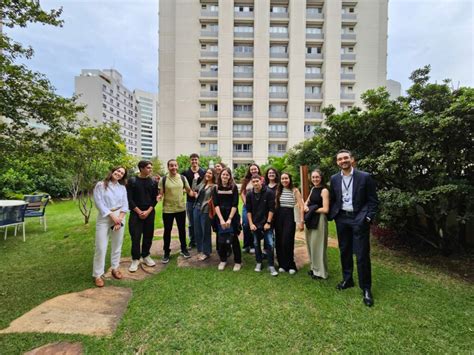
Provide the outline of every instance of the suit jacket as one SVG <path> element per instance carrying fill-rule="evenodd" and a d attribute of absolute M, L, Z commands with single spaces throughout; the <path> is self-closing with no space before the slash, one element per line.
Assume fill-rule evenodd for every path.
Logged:
<path fill-rule="evenodd" d="M 354 218 L 357 223 L 362 223 L 368 216 L 372 221 L 376 214 L 378 206 L 378 200 L 375 183 L 370 174 L 366 172 L 354 169 L 353 176 L 353 193 L 352 198 Z M 342 209 L 342 178 L 340 172 L 331 177 L 330 184 L 330 210 L 328 216 L 328 220 L 333 220 Z"/>

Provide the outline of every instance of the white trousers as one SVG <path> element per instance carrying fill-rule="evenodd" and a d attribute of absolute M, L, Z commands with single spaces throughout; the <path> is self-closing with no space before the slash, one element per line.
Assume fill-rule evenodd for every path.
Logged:
<path fill-rule="evenodd" d="M 98 214 L 96 224 L 95 247 L 95 252 L 93 264 L 93 272 L 92 276 L 95 278 L 102 276 L 105 271 L 105 261 L 109 237 L 111 235 L 111 265 L 112 269 L 117 269 L 119 266 L 123 241 L 125 226 L 121 228 L 117 231 L 113 231 L 111 228 L 114 224 L 112 220 L 108 216 L 104 218 Z M 113 212 L 116 216 L 119 216 L 120 210 Z"/>

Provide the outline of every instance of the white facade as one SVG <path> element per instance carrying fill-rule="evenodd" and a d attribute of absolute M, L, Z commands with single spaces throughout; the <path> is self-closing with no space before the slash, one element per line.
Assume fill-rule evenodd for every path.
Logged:
<path fill-rule="evenodd" d="M 283 155 L 290 147 L 311 136 L 315 125 L 322 125 L 324 118 L 320 112 L 322 107 L 333 105 L 340 112 L 355 105 L 362 106 L 360 94 L 369 89 L 386 85 L 388 0 L 245 0 L 241 1 L 215 0 L 160 0 L 159 76 L 160 80 L 160 98 L 159 151 L 161 159 L 166 160 L 177 155 L 195 152 L 206 155 L 220 155 L 224 162 L 233 166 L 250 162 L 265 163 L 269 156 Z"/>
<path fill-rule="evenodd" d="M 387 79 L 386 87 L 391 99 L 395 99 L 401 96 L 402 91 L 401 84 L 400 82 L 393 80 L 389 79 L 388 81 Z"/>
<path fill-rule="evenodd" d="M 140 90 L 134 90 L 134 95 L 138 104 L 138 114 L 139 140 L 138 144 L 139 148 L 139 156 L 144 159 L 149 159 L 158 156 L 157 147 L 157 128 L 159 104 L 158 103 L 158 95 Z"/>
<path fill-rule="evenodd" d="M 124 86 L 122 82 L 122 75 L 114 69 L 101 70 L 95 69 L 82 69 L 80 75 L 75 77 L 75 94 L 79 96 L 78 103 L 86 105 L 84 115 L 90 119 L 90 124 L 97 125 L 104 123 L 117 123 L 120 127 L 120 135 L 125 141 L 128 153 L 136 156 L 140 156 L 139 143 L 138 116 L 138 105 L 133 93 Z"/>

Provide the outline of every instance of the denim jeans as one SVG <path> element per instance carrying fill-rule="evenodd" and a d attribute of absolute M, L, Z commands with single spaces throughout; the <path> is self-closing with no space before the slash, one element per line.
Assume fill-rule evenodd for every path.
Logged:
<path fill-rule="evenodd" d="M 194 233 L 197 249 L 198 252 L 202 252 L 206 255 L 210 255 L 212 250 L 211 241 L 211 221 L 208 213 L 202 213 L 199 203 L 194 209 L 193 213 L 194 213 L 193 219 L 194 221 Z"/>
<path fill-rule="evenodd" d="M 196 244 L 194 232 L 194 201 L 190 202 L 191 201 L 187 201 L 186 204 L 186 213 L 188 220 L 188 228 L 189 242 L 189 246 L 195 246 Z"/>
<path fill-rule="evenodd" d="M 242 212 L 242 218 L 243 238 L 243 248 L 253 248 L 254 246 L 253 236 L 249 226 L 246 207 L 247 206 L 243 205 Z"/>
<path fill-rule="evenodd" d="M 263 238 L 264 244 L 264 250 L 266 251 L 268 262 L 268 266 L 274 266 L 273 237 L 273 233 L 272 229 L 266 231 L 258 230 L 253 232 L 254 243 L 256 259 L 256 263 L 262 263 L 263 258 L 261 246 L 261 241 Z"/>

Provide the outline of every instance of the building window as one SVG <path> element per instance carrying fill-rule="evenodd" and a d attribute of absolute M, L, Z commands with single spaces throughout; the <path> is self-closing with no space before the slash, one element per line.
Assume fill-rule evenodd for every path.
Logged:
<path fill-rule="evenodd" d="M 270 53 L 274 54 L 281 53 L 287 53 L 288 51 L 287 46 L 282 46 L 272 45 L 274 46 L 270 46 Z"/>
<path fill-rule="evenodd" d="M 283 104 L 272 104 L 270 105 L 269 106 L 269 111 L 272 112 L 278 112 L 282 113 L 287 112 L 287 105 Z"/>
<path fill-rule="evenodd" d="M 271 6 L 270 12 L 273 13 L 286 13 L 288 12 L 288 8 L 287 7 L 277 6 Z"/>
<path fill-rule="evenodd" d="M 283 85 L 270 85 L 269 90 L 270 93 L 287 93 L 287 86 Z"/>
<path fill-rule="evenodd" d="M 249 104 L 234 104 L 233 106 L 233 110 L 236 112 L 252 112 L 253 108 L 253 105 Z"/>
<path fill-rule="evenodd" d="M 320 74 L 321 72 L 321 67 L 317 66 L 308 66 L 310 67 L 306 67 L 305 72 L 307 74 Z"/>
<path fill-rule="evenodd" d="M 236 93 L 253 93 L 253 87 L 250 85 L 236 85 L 233 87 L 233 91 Z"/>
<path fill-rule="evenodd" d="M 238 26 L 234 26 L 234 32 L 241 33 L 252 33 L 254 32 L 254 28 L 251 26 L 246 26 L 240 25 Z"/>
<path fill-rule="evenodd" d="M 306 47 L 307 51 L 307 54 L 321 54 L 322 52 L 322 47 Z"/>
<path fill-rule="evenodd" d="M 308 94 L 319 94 L 321 91 L 321 87 L 319 86 L 305 86 L 305 93 Z"/>
<path fill-rule="evenodd" d="M 253 6 L 234 6 L 234 10 L 235 12 L 246 13 L 253 12 Z"/>
<path fill-rule="evenodd" d="M 237 66 L 234 66 L 234 70 L 233 68 L 234 73 L 253 73 L 253 66 L 251 65 L 241 65 Z"/>
<path fill-rule="evenodd" d="M 237 143 L 239 144 L 234 144 L 233 147 L 235 152 L 252 152 L 252 144 L 250 143 Z"/>
<path fill-rule="evenodd" d="M 287 74 L 288 72 L 288 67 L 286 66 L 279 66 L 273 65 L 271 66 L 270 67 L 270 73 L 282 73 Z"/>
<path fill-rule="evenodd" d="M 285 125 L 279 124 L 281 125 L 272 124 L 270 125 L 269 126 L 269 131 L 272 132 L 287 132 L 287 126 Z"/>
<path fill-rule="evenodd" d="M 288 27 L 282 26 L 270 26 L 270 33 L 288 33 Z"/>
<path fill-rule="evenodd" d="M 309 34 L 321 34 L 322 32 L 322 28 L 320 27 L 307 27 L 306 29 L 306 33 Z"/>

